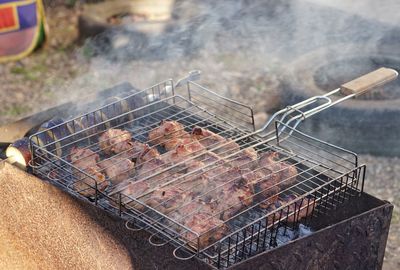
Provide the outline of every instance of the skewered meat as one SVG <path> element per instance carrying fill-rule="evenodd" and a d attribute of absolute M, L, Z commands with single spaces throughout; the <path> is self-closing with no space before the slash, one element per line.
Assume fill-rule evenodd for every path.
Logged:
<path fill-rule="evenodd" d="M 226 139 L 223 137 L 204 128 L 199 127 L 195 127 L 192 131 L 192 136 L 199 141 L 202 145 L 208 149 L 214 149 L 213 151 L 217 154 L 222 156 L 226 156 L 234 153 L 240 150 L 240 146 L 235 142 L 230 139 Z"/>
<path fill-rule="evenodd" d="M 134 174 L 135 170 L 135 163 L 126 158 L 118 157 L 113 157 L 102 161 L 98 163 L 99 167 L 105 172 L 108 177 L 109 180 L 114 184 L 118 184 L 127 179 L 128 179 Z"/>
<path fill-rule="evenodd" d="M 100 148 L 104 153 L 109 155 L 122 152 L 128 149 L 132 148 L 129 144 L 131 141 L 131 134 L 129 131 L 118 129 L 109 129 L 103 133 L 99 138 L 99 146 Z"/>
<path fill-rule="evenodd" d="M 286 188 L 292 186 L 295 182 L 296 184 L 296 177 L 298 173 L 296 167 L 288 163 L 283 161 L 279 161 L 279 156 L 277 152 L 275 152 L 269 151 L 271 152 L 266 152 L 261 154 L 259 161 L 259 165 L 268 169 L 269 169 L 275 173 L 276 173 L 280 174 L 279 183 L 282 188 Z"/>
<path fill-rule="evenodd" d="M 224 237 L 228 230 L 228 229 L 224 222 L 208 213 L 198 213 L 192 215 L 184 220 L 183 224 L 191 230 L 199 235 L 199 237 L 195 234 L 188 231 L 183 233 L 183 237 L 188 240 L 199 249 L 205 248 L 209 245 L 219 240 Z"/>
<path fill-rule="evenodd" d="M 229 163 L 233 166 L 239 167 L 242 169 L 253 169 L 258 165 L 253 161 L 257 160 L 257 153 L 255 149 L 251 147 L 249 147 L 239 152 L 232 157 L 230 158 Z"/>
<path fill-rule="evenodd" d="M 188 135 L 188 133 L 184 130 L 184 126 L 178 122 L 176 121 L 170 121 L 165 120 L 161 121 L 160 126 L 155 128 L 149 132 L 149 141 L 151 141 L 153 145 L 158 145 L 158 144 L 163 146 L 167 141 L 173 138 L 179 138 Z"/>
<path fill-rule="evenodd" d="M 192 197 L 190 193 L 185 191 L 178 187 L 169 186 L 162 188 L 160 188 L 151 193 L 150 197 L 147 201 L 147 205 L 159 210 L 163 213 L 167 213 L 172 211 L 181 205 L 190 201 Z"/>
<path fill-rule="evenodd" d="M 101 172 L 101 168 L 96 164 L 99 160 L 99 155 L 91 150 L 87 149 L 75 147 L 71 149 L 70 156 L 71 162 L 75 167 L 91 176 L 89 177 L 83 173 L 77 170 L 73 169 L 73 174 L 77 180 L 73 185 L 74 189 L 84 196 L 91 196 L 95 194 L 95 186 L 97 182 L 97 187 L 101 192 L 108 186 L 108 182 L 105 180 L 105 176 Z"/>

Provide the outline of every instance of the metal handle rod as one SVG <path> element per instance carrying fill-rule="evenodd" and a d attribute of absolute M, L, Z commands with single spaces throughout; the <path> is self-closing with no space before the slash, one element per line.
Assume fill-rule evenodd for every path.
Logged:
<path fill-rule="evenodd" d="M 381 68 L 368 74 L 367 74 L 345 84 L 338 88 L 320 96 L 315 96 L 276 112 L 258 132 L 262 133 L 266 131 L 272 122 L 280 116 L 279 122 L 284 123 L 283 127 L 279 130 L 277 135 L 281 134 L 288 126 L 292 128 L 288 135 L 289 136 L 300 123 L 311 116 L 349 99 L 356 97 L 365 92 L 395 79 L 398 75 L 398 71 L 388 68 Z M 321 100 L 326 100 L 323 104 L 317 106 L 306 111 L 302 111 L 301 109 L 314 103 Z M 340 92 L 345 95 L 345 96 L 333 101 L 330 97 Z M 271 131 L 263 136 L 270 136 L 275 131 Z M 295 116 L 290 117 L 292 113 L 297 113 Z"/>

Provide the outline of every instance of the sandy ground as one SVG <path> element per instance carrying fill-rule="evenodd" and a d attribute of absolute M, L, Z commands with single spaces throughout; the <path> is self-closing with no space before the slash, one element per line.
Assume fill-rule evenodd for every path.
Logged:
<path fill-rule="evenodd" d="M 280 89 L 279 76 L 274 72 L 275 62 L 271 59 L 271 65 L 262 70 L 250 71 L 240 65 L 244 59 L 221 53 L 217 58 L 214 54 L 211 63 L 200 60 L 189 60 L 184 63 L 133 61 L 122 64 L 107 64 L 101 59 L 90 59 L 85 56 L 80 46 L 76 45 L 77 31 L 76 24 L 79 7 L 69 8 L 61 4 L 47 9 L 48 18 L 51 34 L 46 46 L 27 58 L 17 62 L 0 65 L 1 88 L 0 93 L 0 124 L 13 121 L 42 109 L 59 103 L 69 98 L 75 98 L 87 92 L 95 91 L 125 80 L 141 87 L 148 86 L 159 80 L 183 75 L 181 70 L 189 70 L 193 68 L 199 68 L 207 71 L 203 77 L 203 81 L 208 82 L 208 86 L 216 89 L 220 93 L 255 106 L 256 118 L 259 125 L 265 121 L 267 117 L 266 111 L 270 111 L 279 106 L 279 93 Z M 367 156 L 362 156 L 361 160 L 368 164 L 368 171 L 366 185 L 366 191 L 380 198 L 392 202 L 395 207 L 385 258 L 384 270 L 395 270 L 400 269 L 400 163 L 398 158 L 391 158 Z M 140 69 L 143 73 L 135 73 Z"/>

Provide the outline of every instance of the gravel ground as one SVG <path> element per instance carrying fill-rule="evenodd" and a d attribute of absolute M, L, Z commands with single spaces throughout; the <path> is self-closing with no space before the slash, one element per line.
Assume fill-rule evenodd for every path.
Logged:
<path fill-rule="evenodd" d="M 280 77 L 280 63 L 272 57 L 261 62 L 257 57 L 250 57 L 244 53 L 219 52 L 214 50 L 203 50 L 194 58 L 181 58 L 178 62 L 173 59 L 161 61 L 134 60 L 122 63 L 111 62 L 100 57 L 89 59 L 85 56 L 84 51 L 75 42 L 77 35 L 76 22 L 80 7 L 68 8 L 62 5 L 49 7 L 47 11 L 51 33 L 50 38 L 46 46 L 29 57 L 18 62 L 0 65 L 0 78 L 2 84 L 0 94 L 0 101 L 3 105 L 0 109 L 0 124 L 9 122 L 69 99 L 77 98 L 88 92 L 99 90 L 123 81 L 128 81 L 139 87 L 146 87 L 167 78 L 178 78 L 193 69 L 200 69 L 204 73 L 200 82 L 224 95 L 254 105 L 256 122 L 258 126 L 262 125 L 269 116 L 265 112 L 270 112 L 279 107 Z M 361 156 L 361 160 L 367 164 L 368 172 L 364 190 L 380 198 L 392 202 L 395 206 L 385 257 L 384 270 L 400 270 L 400 163 L 398 158 L 391 158 L 367 156 Z"/>

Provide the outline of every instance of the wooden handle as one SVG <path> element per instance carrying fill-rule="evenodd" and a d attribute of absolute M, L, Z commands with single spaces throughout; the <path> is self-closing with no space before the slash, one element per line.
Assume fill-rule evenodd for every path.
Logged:
<path fill-rule="evenodd" d="M 398 74 L 396 70 L 388 68 L 383 67 L 360 77 L 344 84 L 341 87 L 341 94 L 348 95 L 355 94 L 356 97 L 376 87 L 384 84 L 397 78 Z"/>

